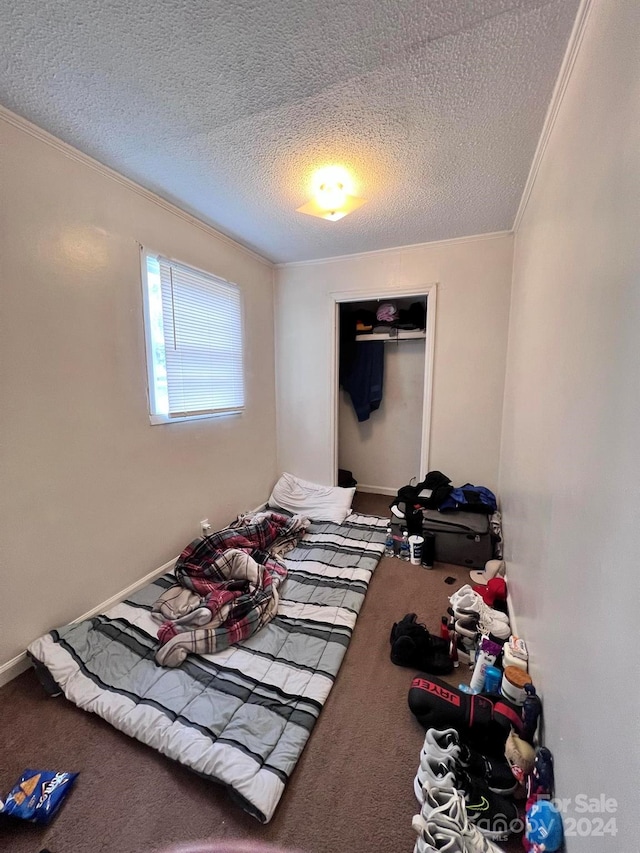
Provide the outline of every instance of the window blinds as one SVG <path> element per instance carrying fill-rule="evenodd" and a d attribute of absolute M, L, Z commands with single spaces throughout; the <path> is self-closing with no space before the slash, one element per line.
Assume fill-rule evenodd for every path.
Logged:
<path fill-rule="evenodd" d="M 239 288 L 215 277 L 159 256 L 159 263 L 169 411 L 169 417 L 182 417 L 190 415 L 241 411 L 244 406 L 243 357 L 242 334 L 241 299 Z"/>

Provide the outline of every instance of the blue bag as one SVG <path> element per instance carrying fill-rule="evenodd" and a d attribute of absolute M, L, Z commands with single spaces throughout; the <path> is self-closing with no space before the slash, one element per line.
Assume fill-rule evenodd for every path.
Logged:
<path fill-rule="evenodd" d="M 74 773 L 26 769 L 3 803 L 0 800 L 0 813 L 39 824 L 46 824 L 50 822 L 59 809 L 75 781 L 78 774 Z"/>
<path fill-rule="evenodd" d="M 469 483 L 452 489 L 446 500 L 440 505 L 439 509 L 443 512 L 455 510 L 491 514 L 497 510 L 497 503 L 496 498 L 493 492 L 487 488 L 482 486 L 476 486 Z"/>

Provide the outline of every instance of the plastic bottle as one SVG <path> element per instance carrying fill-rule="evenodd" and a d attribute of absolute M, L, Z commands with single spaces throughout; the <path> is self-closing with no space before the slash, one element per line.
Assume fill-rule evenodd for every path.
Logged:
<path fill-rule="evenodd" d="M 476 657 L 476 661 L 470 684 L 474 690 L 481 691 L 484 685 L 486 671 L 487 667 L 493 665 L 501 650 L 500 645 L 495 643 L 488 638 L 483 636 L 480 643 L 480 647 Z"/>
<path fill-rule="evenodd" d="M 408 539 L 408 533 L 406 529 L 402 532 L 402 541 L 400 547 L 400 558 L 405 561 L 410 561 L 410 547 Z"/>
<path fill-rule="evenodd" d="M 469 669 L 472 670 L 474 669 L 476 661 L 476 646 L 474 642 L 469 649 Z"/>
<path fill-rule="evenodd" d="M 450 640 L 450 635 L 447 616 L 442 616 L 441 619 L 440 635 L 442 639 L 446 640 L 448 643 Z"/>
<path fill-rule="evenodd" d="M 541 700 L 537 693 L 533 684 L 527 684 L 524 689 L 527 694 L 523 704 L 522 711 L 523 728 L 522 737 L 530 743 L 533 743 L 541 711 Z"/>
<path fill-rule="evenodd" d="M 502 674 L 501 670 L 494 666 L 491 665 L 486 667 L 485 675 L 484 692 L 497 695 L 500 693 L 500 686 Z"/>
<path fill-rule="evenodd" d="M 394 557 L 394 541 L 391 526 L 388 526 L 386 530 L 385 551 L 385 557 Z"/>
<path fill-rule="evenodd" d="M 454 616 L 451 615 L 449 625 L 449 638 L 450 636 L 449 654 L 453 664 L 454 668 L 459 668 L 459 663 L 457 645 L 457 634 L 455 630 L 455 621 Z"/>

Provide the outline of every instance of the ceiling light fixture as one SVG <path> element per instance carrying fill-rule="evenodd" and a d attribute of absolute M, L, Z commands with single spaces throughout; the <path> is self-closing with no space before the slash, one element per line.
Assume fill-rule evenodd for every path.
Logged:
<path fill-rule="evenodd" d="M 311 200 L 297 209 L 298 212 L 332 221 L 337 221 L 366 203 L 365 199 L 354 196 L 350 191 L 352 183 L 348 173 L 340 167 L 327 167 L 315 173 Z"/>

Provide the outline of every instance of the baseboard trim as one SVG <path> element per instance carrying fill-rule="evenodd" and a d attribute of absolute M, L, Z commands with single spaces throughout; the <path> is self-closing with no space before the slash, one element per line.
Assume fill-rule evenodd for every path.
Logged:
<path fill-rule="evenodd" d="M 176 557 L 143 577 L 129 586 L 75 619 L 71 620 L 69 624 L 76 624 L 104 612 L 144 586 L 172 569 L 178 557 Z M 25 651 L 0 666 L 0 688 L 29 668 L 30 662 Z"/>
<path fill-rule="evenodd" d="M 356 491 L 365 493 L 378 494 L 393 496 L 397 496 L 397 489 L 392 488 L 372 485 L 358 484 L 356 487 Z"/>
<path fill-rule="evenodd" d="M 0 667 L 0 688 L 29 668 L 30 663 L 25 652 L 23 652 L 10 660 L 1 666 Z"/>

